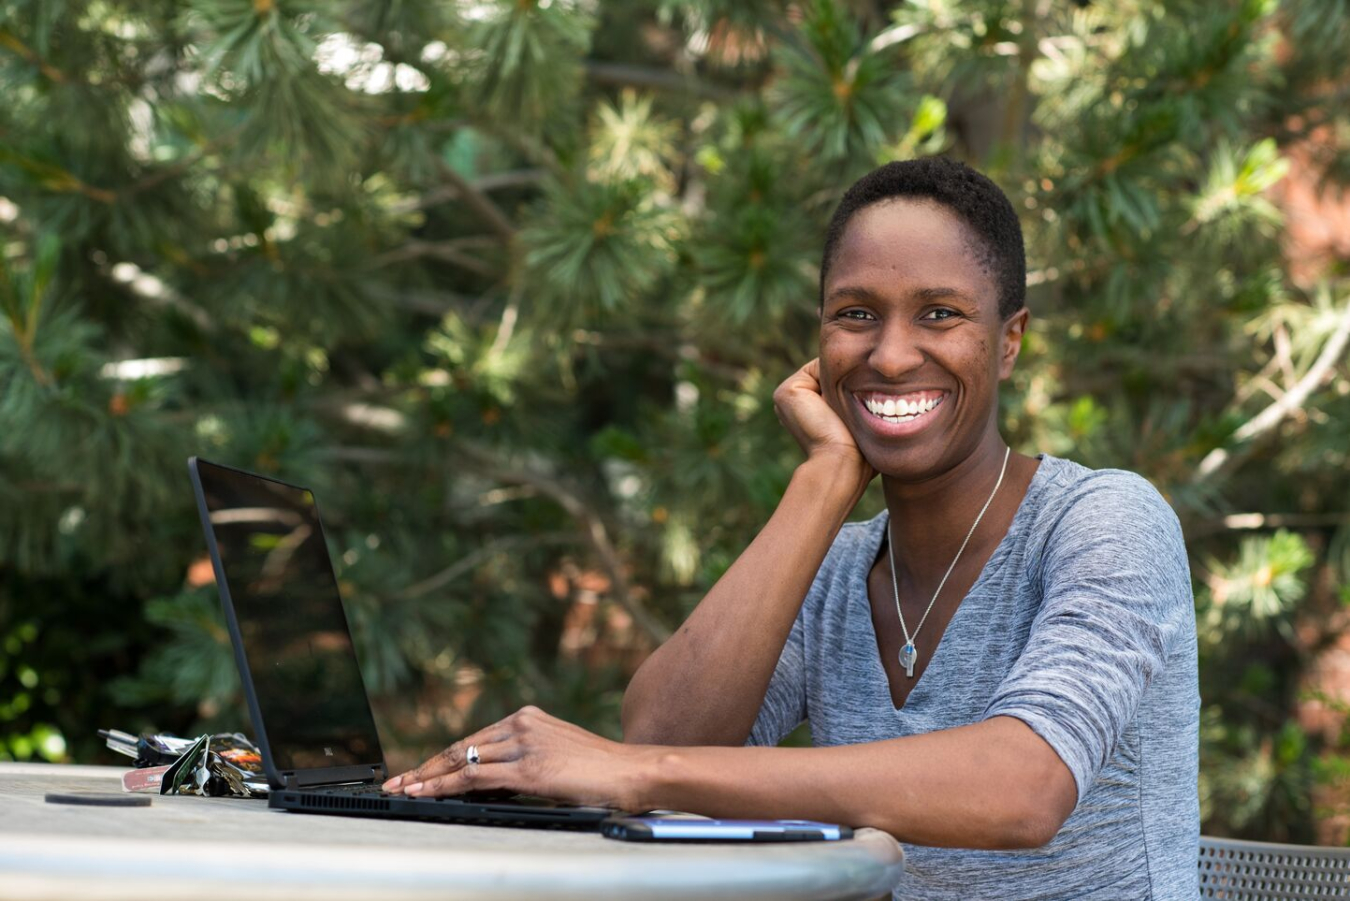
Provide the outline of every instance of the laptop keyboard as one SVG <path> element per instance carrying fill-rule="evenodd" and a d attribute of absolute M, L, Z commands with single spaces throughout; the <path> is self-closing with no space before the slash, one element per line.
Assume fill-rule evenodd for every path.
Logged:
<path fill-rule="evenodd" d="M 386 792 L 378 784 L 362 785 L 352 786 L 349 794 L 360 795 L 372 795 L 383 796 L 391 794 Z"/>
<path fill-rule="evenodd" d="M 481 803 L 502 803 L 513 804 L 528 803 L 532 806 L 565 806 L 542 798 L 531 798 L 526 801 L 523 797 L 512 792 L 500 791 L 483 791 L 432 798 L 424 798 L 418 800 L 427 800 Z M 403 794 L 385 792 L 378 783 L 352 783 L 327 786 L 315 786 L 307 790 L 319 793 L 361 797 L 381 797 L 405 799 Z"/>
<path fill-rule="evenodd" d="M 384 792 L 379 784 L 373 784 L 361 783 L 357 784 L 347 784 L 324 786 L 314 786 L 305 790 L 325 794 L 336 794 L 356 796 L 384 796 L 395 797 L 390 793 Z"/>

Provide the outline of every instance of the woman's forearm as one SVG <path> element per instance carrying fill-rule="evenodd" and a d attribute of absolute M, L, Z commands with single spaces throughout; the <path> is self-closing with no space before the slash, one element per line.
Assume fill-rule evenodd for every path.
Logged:
<path fill-rule="evenodd" d="M 743 745 L 754 722 L 777 661 L 802 602 L 835 536 L 865 488 L 854 469 L 838 465 L 826 457 L 815 457 L 799 466 L 770 521 L 695 609 L 683 626 L 645 661 L 632 680 L 624 696 L 623 719 L 625 742 L 670 745 Z"/>
<path fill-rule="evenodd" d="M 1078 800 L 1073 776 L 1047 743 L 1017 719 L 999 717 L 965 727 L 872 743 L 825 748 L 650 748 L 641 750 L 639 806 L 648 809 L 674 809 L 721 817 L 807 819 L 883 829 L 904 843 L 938 846 L 996 849 L 1037 847 L 1051 840 Z"/>

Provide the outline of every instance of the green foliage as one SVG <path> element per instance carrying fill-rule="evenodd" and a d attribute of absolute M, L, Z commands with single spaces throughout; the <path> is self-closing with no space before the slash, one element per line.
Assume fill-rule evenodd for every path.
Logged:
<path fill-rule="evenodd" d="M 1241 542 L 1236 559 L 1228 563 L 1212 559 L 1208 564 L 1208 601 L 1207 605 L 1209 637 L 1218 640 L 1236 633 L 1261 631 L 1282 627 L 1288 633 L 1290 613 L 1303 598 L 1306 588 L 1304 574 L 1316 558 L 1303 537 L 1282 529 L 1270 536 L 1247 538 Z"/>
<path fill-rule="evenodd" d="M 716 162 L 717 173 L 708 178 L 711 211 L 689 243 L 702 304 L 711 320 L 744 328 L 751 322 L 772 322 L 803 308 L 803 299 L 816 293 L 810 263 L 815 249 L 808 227 L 809 221 L 798 212 L 804 200 L 801 191 L 780 179 L 785 163 L 783 152 L 753 145 L 728 149 L 729 162 Z M 751 328 L 746 333 L 756 343 L 782 340 L 778 335 Z"/>
<path fill-rule="evenodd" d="M 218 598 L 211 591 L 195 590 L 170 598 L 157 598 L 146 602 L 143 615 L 148 622 L 167 631 L 171 637 L 161 646 L 149 654 L 135 676 L 125 676 L 113 681 L 110 687 L 111 695 L 117 702 L 132 706 L 166 702 L 171 704 L 196 706 L 200 709 L 214 709 L 238 699 L 239 679 Z M 237 717 L 240 711 L 233 708 L 230 713 Z"/>
<path fill-rule="evenodd" d="M 633 90 L 625 90 L 616 105 L 602 102 L 598 108 L 590 149 L 592 170 L 602 180 L 620 181 L 646 179 L 666 193 L 675 187 L 670 166 L 679 129 L 677 124 L 653 114 L 653 97 L 639 97 Z"/>
<path fill-rule="evenodd" d="M 191 6 L 190 21 L 201 26 L 201 52 L 207 65 L 203 74 L 223 97 L 240 99 L 235 108 L 244 112 L 240 147 L 251 159 L 260 154 L 279 153 L 293 172 L 305 165 L 315 167 L 310 171 L 331 176 L 353 161 L 355 151 L 360 145 L 365 122 L 355 114 L 355 99 L 331 78 L 321 74 L 315 65 L 316 37 L 336 25 L 323 15 L 323 5 L 297 0 L 200 0 Z"/>
<path fill-rule="evenodd" d="M 1244 726 L 1225 724 L 1216 716 L 1207 716 L 1202 724 L 1201 794 L 1202 816 L 1206 821 L 1222 823 L 1228 829 L 1262 836 L 1269 841 L 1289 841 L 1299 838 L 1295 825 L 1306 821 L 1313 814 L 1311 799 L 1317 764 L 1312 756 L 1309 738 L 1294 722 L 1287 722 L 1271 733 Z"/>
<path fill-rule="evenodd" d="M 11 724 L 25 722 L 27 713 L 34 705 L 34 695 L 42 686 L 42 679 L 38 671 L 28 663 L 25 652 L 39 639 L 37 625 L 32 620 L 16 623 L 0 640 L 4 656 L 0 658 L 0 684 L 8 683 L 5 698 L 0 704 L 0 724 L 6 728 L 0 735 L 0 760 L 59 760 L 64 756 L 65 742 L 58 729 L 45 722 L 33 723 L 27 731 L 15 730 Z M 48 687 L 43 694 L 53 691 Z"/>
<path fill-rule="evenodd" d="M 521 235 L 524 263 L 530 274 L 530 292 L 539 314 L 574 323 L 621 310 L 627 302 L 650 292 L 673 261 L 674 219 L 651 194 L 651 185 L 635 179 L 613 182 L 577 179 L 551 182 L 546 188 L 539 216 Z"/>
<path fill-rule="evenodd" d="M 677 625 L 763 524 L 800 458 L 772 412 L 772 388 L 814 353 L 820 243 L 834 202 L 855 177 L 877 162 L 950 152 L 986 171 L 1007 191 L 1026 228 L 1032 325 L 1002 402 L 1006 433 L 1016 447 L 1144 473 L 1182 518 L 1197 583 L 1204 705 L 1202 789 L 1209 831 L 1305 841 L 1338 813 L 1313 804 L 1311 793 L 1345 781 L 1347 742 L 1301 726 L 1350 594 L 1350 379 L 1343 342 L 1350 291 L 1343 258 L 1310 275 L 1292 263 L 1282 190 L 1350 182 L 1350 109 L 1343 71 L 1350 30 L 1348 3 L 1178 0 L 1032 6 L 1000 0 L 860 4 L 649 0 L 643 3 L 194 0 L 190 3 L 0 0 L 0 563 L 0 757 L 95 759 L 95 728 L 247 728 L 182 465 L 193 452 L 316 488 L 366 675 L 394 761 L 404 762 L 527 701 L 616 735 L 622 685 L 660 633 Z"/>
<path fill-rule="evenodd" d="M 549 119 L 566 113 L 581 86 L 581 61 L 589 48 L 589 34 L 593 24 L 576 3 L 494 0 L 469 34 L 465 49 L 474 59 L 471 71 L 476 96 L 486 114 L 530 130 L 541 128 Z"/>
<path fill-rule="evenodd" d="M 857 26 L 834 0 L 818 0 L 807 5 L 799 40 L 786 44 L 782 53 L 785 74 L 778 106 L 788 135 L 804 142 L 805 147 L 827 164 L 860 159 L 873 160 L 879 147 L 893 135 L 894 124 L 904 119 L 901 111 L 907 100 L 903 75 L 883 54 L 869 49 Z"/>

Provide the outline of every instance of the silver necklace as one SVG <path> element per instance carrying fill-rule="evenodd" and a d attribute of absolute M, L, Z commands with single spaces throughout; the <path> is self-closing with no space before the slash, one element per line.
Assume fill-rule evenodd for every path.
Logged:
<path fill-rule="evenodd" d="M 948 578 L 951 574 L 1002 483 L 1010 454 L 1008 446 L 998 479 L 991 493 L 976 518 L 955 557 L 939 584 L 930 602 L 912 636 L 908 630 L 901 609 L 889 517 L 887 523 L 887 540 L 893 588 L 897 612 L 905 639 L 905 643 L 899 654 L 899 661 L 905 668 L 907 677 L 913 678 L 918 652 L 914 641 L 924 624 Z"/>

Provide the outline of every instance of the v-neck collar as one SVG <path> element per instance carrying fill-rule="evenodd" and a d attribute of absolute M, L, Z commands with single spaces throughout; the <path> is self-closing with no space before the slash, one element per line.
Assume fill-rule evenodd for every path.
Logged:
<path fill-rule="evenodd" d="M 860 600 L 864 639 L 861 644 L 870 661 L 868 665 L 869 673 L 879 686 L 882 699 L 896 717 L 913 709 L 917 696 L 921 701 L 926 686 L 941 676 L 944 660 L 941 650 L 948 636 L 968 618 L 966 599 L 975 594 L 999 567 L 1012 544 L 1011 540 L 1021 529 L 1033 505 L 1027 503 L 1041 491 L 1044 483 L 1050 476 L 1047 470 L 1054 468 L 1059 461 L 1047 454 L 1037 454 L 1040 462 L 1008 528 L 956 610 L 930 654 L 927 665 L 906 697 L 903 706 L 896 708 L 892 700 L 889 679 L 881 659 L 881 653 L 870 604 L 868 577 L 872 566 L 877 559 L 889 519 L 889 510 L 884 510 L 869 523 L 870 531 L 862 545 L 863 565 L 856 567 L 852 577 L 853 596 Z"/>

